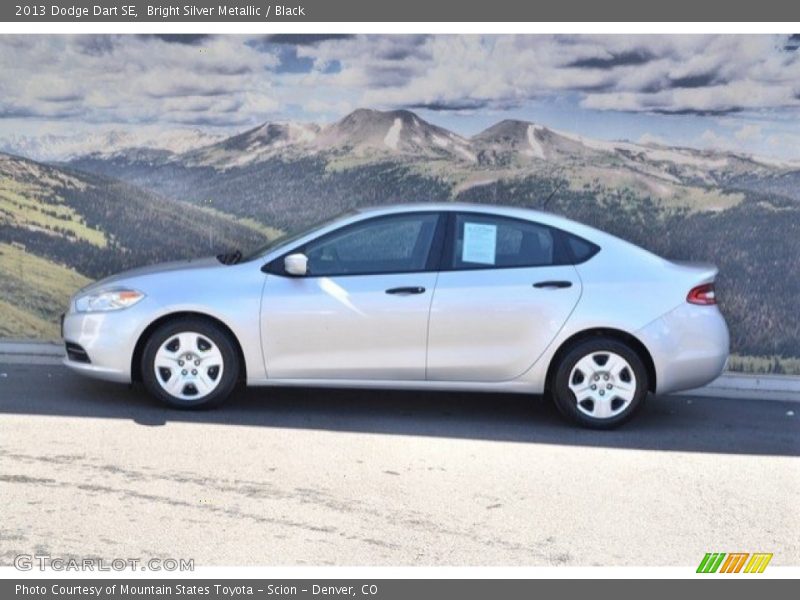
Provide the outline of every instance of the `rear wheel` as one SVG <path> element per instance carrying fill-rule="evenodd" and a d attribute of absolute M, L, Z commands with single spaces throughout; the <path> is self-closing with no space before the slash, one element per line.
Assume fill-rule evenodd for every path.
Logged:
<path fill-rule="evenodd" d="M 157 329 L 149 338 L 144 349 L 142 361 L 142 380 L 149 392 L 161 401 L 178 408 L 208 407 L 222 402 L 234 390 L 239 374 L 239 359 L 233 341 L 228 333 L 212 322 L 198 318 L 180 318 L 166 323 Z"/>
<path fill-rule="evenodd" d="M 552 391 L 556 405 L 565 416 L 583 426 L 598 429 L 611 429 L 624 423 L 634 416 L 644 403 L 649 386 L 647 372 L 638 354 L 623 342 L 612 338 L 599 337 L 579 342 L 566 353 L 557 368 Z"/>

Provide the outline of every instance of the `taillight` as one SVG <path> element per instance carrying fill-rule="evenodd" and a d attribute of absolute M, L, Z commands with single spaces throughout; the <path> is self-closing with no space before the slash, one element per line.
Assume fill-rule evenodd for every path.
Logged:
<path fill-rule="evenodd" d="M 698 305 L 712 305 L 716 304 L 715 288 L 713 283 L 707 283 L 695 287 L 690 290 L 687 296 L 687 302 Z"/>

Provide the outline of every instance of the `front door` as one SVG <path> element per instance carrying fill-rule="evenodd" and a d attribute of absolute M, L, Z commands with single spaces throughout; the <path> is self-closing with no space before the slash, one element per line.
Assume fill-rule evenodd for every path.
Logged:
<path fill-rule="evenodd" d="M 278 379 L 424 380 L 428 317 L 437 275 L 431 267 L 434 240 L 439 240 L 439 212 L 419 212 L 377 217 L 346 226 L 292 251 L 305 253 L 308 258 L 308 276 L 299 277 L 269 274 L 265 285 L 261 314 L 262 341 L 268 378 Z"/>

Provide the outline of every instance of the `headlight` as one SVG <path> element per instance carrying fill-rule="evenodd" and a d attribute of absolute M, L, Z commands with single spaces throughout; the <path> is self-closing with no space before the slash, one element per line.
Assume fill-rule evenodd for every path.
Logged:
<path fill-rule="evenodd" d="M 135 290 L 127 289 L 116 289 L 103 291 L 87 294 L 76 299 L 75 304 L 75 308 L 77 312 L 87 312 L 112 311 L 127 308 L 137 303 L 145 297 L 145 294 Z"/>

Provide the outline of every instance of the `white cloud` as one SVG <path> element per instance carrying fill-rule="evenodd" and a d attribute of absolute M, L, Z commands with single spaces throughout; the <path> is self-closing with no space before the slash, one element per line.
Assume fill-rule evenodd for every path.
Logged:
<path fill-rule="evenodd" d="M 657 145 L 668 145 L 668 142 L 663 137 L 650 133 L 644 133 L 638 138 L 637 142 L 646 145 L 650 144 Z"/>
<path fill-rule="evenodd" d="M 246 38 L 235 36 L 205 38 L 194 44 L 169 42 L 154 36 L 5 36 L 0 39 L 0 117 L 23 117 L 73 118 L 89 122 L 129 123 L 153 123 L 161 121 L 221 125 L 265 118 L 279 107 L 274 92 L 270 72 L 278 63 L 277 57 L 268 52 L 261 52 L 246 44 Z"/>
<path fill-rule="evenodd" d="M 707 128 L 699 137 L 699 146 L 707 148 L 714 149 L 731 150 L 734 146 L 732 140 L 729 138 Z"/>
<path fill-rule="evenodd" d="M 751 142 L 760 140 L 763 136 L 763 125 L 759 124 L 748 123 L 744 125 L 734 133 L 734 137 L 741 142 Z"/>
<path fill-rule="evenodd" d="M 372 105 L 427 105 L 442 108 L 476 105 L 507 105 L 558 93 L 568 92 L 578 94 L 584 107 L 593 109 L 675 113 L 720 113 L 753 109 L 800 106 L 800 53 L 784 50 L 785 36 L 756 35 L 584 36 L 419 36 L 411 40 L 405 36 L 364 36 L 328 41 L 302 49 L 318 65 L 340 60 L 343 70 L 329 79 L 341 88 L 361 87 L 362 103 Z"/>

